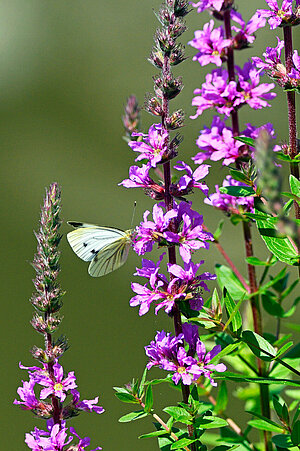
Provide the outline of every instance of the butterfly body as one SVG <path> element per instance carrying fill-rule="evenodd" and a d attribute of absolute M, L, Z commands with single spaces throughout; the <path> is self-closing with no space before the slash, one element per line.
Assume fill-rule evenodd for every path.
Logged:
<path fill-rule="evenodd" d="M 78 257 L 85 261 L 91 262 L 88 268 L 89 274 L 93 277 L 99 277 L 107 274 L 117 269 L 123 265 L 127 259 L 129 250 L 132 243 L 132 230 L 128 230 L 124 231 L 119 229 L 72 221 L 68 223 L 76 229 L 67 234 L 67 238 L 70 245 Z"/>

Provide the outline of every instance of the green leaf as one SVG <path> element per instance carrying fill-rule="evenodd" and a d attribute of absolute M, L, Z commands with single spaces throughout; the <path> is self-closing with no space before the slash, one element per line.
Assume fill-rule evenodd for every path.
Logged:
<path fill-rule="evenodd" d="M 237 349 L 241 344 L 240 340 L 228 345 L 219 352 L 210 362 L 210 363 L 214 363 L 213 364 L 218 361 L 225 356 L 231 353 Z"/>
<path fill-rule="evenodd" d="M 137 420 L 147 416 L 148 414 L 149 413 L 145 413 L 144 410 L 138 410 L 140 411 L 131 412 L 121 417 L 118 421 L 123 423 L 124 422 L 129 422 Z"/>
<path fill-rule="evenodd" d="M 262 304 L 265 311 L 271 315 L 277 317 L 283 317 L 284 313 L 285 313 L 283 309 L 279 303 L 277 301 L 277 296 L 272 293 L 273 292 L 267 291 L 262 295 Z"/>
<path fill-rule="evenodd" d="M 300 204 L 300 197 L 292 193 L 286 192 L 285 192 L 280 193 L 284 196 L 294 200 L 295 201 L 299 204 Z"/>
<path fill-rule="evenodd" d="M 293 342 L 291 341 L 285 344 L 277 351 L 276 358 L 280 357 L 283 354 L 289 349 L 293 346 Z"/>
<path fill-rule="evenodd" d="M 222 289 L 225 287 L 230 294 L 234 300 L 238 300 L 245 295 L 248 295 L 244 287 L 232 270 L 228 267 L 224 265 L 216 264 L 215 269 L 217 276 L 218 283 Z"/>
<path fill-rule="evenodd" d="M 257 429 L 262 430 L 277 432 L 282 432 L 282 430 L 283 428 L 278 425 L 274 425 L 269 423 L 266 421 L 259 419 L 249 420 L 248 423 L 249 425 Z"/>
<path fill-rule="evenodd" d="M 174 418 L 175 421 L 177 421 L 181 422 L 185 424 L 192 424 L 192 418 L 190 414 L 184 409 L 180 407 L 174 406 L 171 406 L 164 408 L 163 411 L 170 415 L 170 416 Z"/>
<path fill-rule="evenodd" d="M 223 218 L 219 223 L 218 226 L 213 235 L 215 242 L 218 242 L 220 237 L 221 236 L 224 223 L 225 222 Z"/>
<path fill-rule="evenodd" d="M 228 315 L 229 318 L 224 327 L 224 331 L 231 323 L 233 333 L 234 332 L 236 332 L 240 330 L 242 326 L 242 319 L 241 315 L 239 311 L 239 308 L 244 299 L 245 296 L 242 297 L 236 305 L 234 301 L 227 290 L 226 289 L 225 300 L 224 298 L 225 305 Z"/>
<path fill-rule="evenodd" d="M 155 431 L 148 433 L 144 434 L 138 437 L 140 439 L 144 438 L 148 438 L 162 436 L 167 434 L 169 437 L 169 433 L 165 430 L 157 430 L 159 431 Z"/>
<path fill-rule="evenodd" d="M 300 400 L 300 390 L 287 390 L 286 389 L 285 394 L 288 396 L 294 399 L 299 400 Z"/>
<path fill-rule="evenodd" d="M 140 397 L 141 397 L 144 390 L 144 385 L 146 380 L 147 372 L 147 367 L 146 367 L 143 373 L 139 388 L 138 395 Z"/>
<path fill-rule="evenodd" d="M 289 177 L 290 186 L 292 193 L 300 198 L 300 182 L 295 176 L 291 175 Z"/>
<path fill-rule="evenodd" d="M 228 425 L 227 421 L 225 419 L 218 417 L 211 416 L 207 416 L 202 418 L 197 418 L 194 423 L 194 424 L 196 428 L 205 429 L 220 428 Z"/>
<path fill-rule="evenodd" d="M 289 435 L 284 434 L 280 434 L 272 437 L 272 441 L 277 447 L 284 448 L 289 448 L 294 447 L 294 445 L 291 440 L 291 436 Z"/>
<path fill-rule="evenodd" d="M 255 140 L 253 138 L 238 136 L 240 137 L 234 137 L 234 139 L 252 147 L 255 148 Z"/>
<path fill-rule="evenodd" d="M 148 385 L 146 389 L 145 398 L 145 404 L 144 411 L 148 413 L 150 413 L 151 410 L 153 406 L 153 395 L 152 386 L 150 385 Z"/>
<path fill-rule="evenodd" d="M 297 157 L 293 159 L 289 156 L 285 154 L 281 151 L 277 151 L 279 152 L 276 152 L 275 156 L 277 159 L 291 163 L 293 162 L 298 163 L 300 162 L 300 160 L 298 156 L 295 156 Z"/>
<path fill-rule="evenodd" d="M 220 187 L 219 190 L 222 193 L 232 196 L 236 197 L 240 197 L 255 196 L 256 194 L 253 188 L 249 186 L 229 186 L 227 187 Z"/>
<path fill-rule="evenodd" d="M 236 180 L 244 183 L 250 186 L 254 185 L 253 184 L 253 183 L 243 172 L 233 169 L 231 169 L 230 172 L 231 177 Z"/>
<path fill-rule="evenodd" d="M 223 413 L 226 409 L 228 402 L 228 395 L 226 383 L 225 381 L 222 381 L 218 391 L 217 399 L 216 400 L 216 404 L 214 408 L 214 411 L 218 414 Z"/>
<path fill-rule="evenodd" d="M 250 264 L 254 266 L 271 266 L 275 263 L 273 262 L 263 261 L 259 259 L 256 257 L 247 257 L 245 260 Z"/>
<path fill-rule="evenodd" d="M 247 377 L 242 374 L 233 373 L 229 372 L 224 372 L 226 373 L 220 374 L 214 373 L 214 380 L 230 380 L 235 382 L 248 383 L 258 383 L 272 385 L 283 385 L 294 386 L 300 388 L 300 382 L 295 381 L 287 379 L 285 379 L 270 377 L 265 378 L 261 377 Z"/>
<path fill-rule="evenodd" d="M 128 403 L 133 403 L 138 404 L 138 402 L 134 396 L 128 392 L 125 388 L 117 387 L 113 387 L 116 392 L 115 395 L 120 401 Z"/>
<path fill-rule="evenodd" d="M 297 420 L 294 425 L 292 431 L 291 436 L 291 440 L 294 445 L 297 446 L 300 444 L 300 421 L 298 420 Z"/>
<path fill-rule="evenodd" d="M 249 330 L 245 330 L 242 334 L 243 341 L 247 344 L 253 353 L 262 360 L 269 361 L 276 357 L 276 351 L 274 347 L 266 340 L 258 334 Z"/>
<path fill-rule="evenodd" d="M 276 231 L 276 227 L 270 221 L 258 219 L 256 222 L 259 231 L 268 249 L 281 261 L 290 265 L 296 265 L 295 260 L 298 256 L 294 248 L 290 242 L 288 238 L 275 238 L 264 234 L 264 230 L 268 230 L 273 229 Z"/>
<path fill-rule="evenodd" d="M 173 450 L 181 449 L 187 446 L 196 441 L 198 440 L 196 439 L 183 438 L 179 440 L 172 444 L 170 449 Z"/>

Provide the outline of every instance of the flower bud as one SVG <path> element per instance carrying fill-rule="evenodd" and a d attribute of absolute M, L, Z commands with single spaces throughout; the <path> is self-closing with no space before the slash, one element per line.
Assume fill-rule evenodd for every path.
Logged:
<path fill-rule="evenodd" d="M 152 97 L 150 94 L 146 96 L 144 104 L 144 109 L 155 116 L 161 116 L 162 114 L 162 108 L 159 99 L 156 97 Z"/>
<path fill-rule="evenodd" d="M 166 124 L 168 129 L 173 130 L 183 127 L 184 123 L 184 111 L 180 109 L 180 110 L 175 111 L 171 116 L 166 119 Z"/>

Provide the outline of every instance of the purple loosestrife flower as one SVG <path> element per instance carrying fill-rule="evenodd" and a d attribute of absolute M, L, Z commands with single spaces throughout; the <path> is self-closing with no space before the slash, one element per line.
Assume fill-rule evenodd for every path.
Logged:
<path fill-rule="evenodd" d="M 46 375 L 40 379 L 38 383 L 46 387 L 46 388 L 42 389 L 40 395 L 41 399 L 44 399 L 53 394 L 63 402 L 66 397 L 66 392 L 77 387 L 76 382 L 76 378 L 73 371 L 68 373 L 68 377 L 64 378 L 64 374 L 63 367 L 57 362 L 53 365 L 54 375 L 54 381 L 50 376 Z"/>
<path fill-rule="evenodd" d="M 162 128 L 162 124 L 153 124 L 149 129 L 148 134 L 138 133 L 133 133 L 132 136 L 138 136 L 142 137 L 143 141 L 131 141 L 127 144 L 136 152 L 140 152 L 140 154 L 135 161 L 139 161 L 145 159 L 149 160 L 152 167 L 156 167 L 157 164 L 163 161 L 168 157 L 167 153 L 168 147 L 168 132 Z"/>
<path fill-rule="evenodd" d="M 158 330 L 154 340 L 150 342 L 150 345 L 146 346 L 145 349 L 146 354 L 150 359 L 147 365 L 148 371 L 153 366 L 158 366 L 161 364 L 161 360 L 172 360 L 176 358 L 177 351 L 179 347 L 183 345 L 183 334 L 179 334 L 178 336 L 173 336 L 169 333 L 165 333 L 163 329 L 160 333 Z"/>
<path fill-rule="evenodd" d="M 194 61 L 198 61 L 202 67 L 210 63 L 212 63 L 220 67 L 226 59 L 226 50 L 232 43 L 232 39 L 224 39 L 224 30 L 222 26 L 215 29 L 213 29 L 214 25 L 214 21 L 212 20 L 205 24 L 202 30 L 195 31 L 195 38 L 187 43 L 199 51 L 193 58 Z"/>
<path fill-rule="evenodd" d="M 173 218 L 177 216 L 177 212 L 175 210 L 171 210 L 165 213 L 163 209 L 160 205 L 155 204 L 152 211 L 153 221 L 148 221 L 148 217 L 151 211 L 146 210 L 143 217 L 144 221 L 136 229 L 137 233 L 133 247 L 136 253 L 140 255 L 151 251 L 155 242 L 159 244 L 164 240 L 164 232 L 168 229 L 170 222 Z"/>
<path fill-rule="evenodd" d="M 196 8 L 197 8 L 197 12 L 200 13 L 207 9 L 215 10 L 220 11 L 223 5 L 224 1 L 225 0 L 201 0 L 197 2 L 191 2 L 191 5 Z"/>
<path fill-rule="evenodd" d="M 203 216 L 191 209 L 190 204 L 182 201 L 177 208 L 177 223 L 179 227 L 178 232 L 173 232 L 168 230 L 164 232 L 164 237 L 168 242 L 173 243 L 179 246 L 179 252 L 184 262 L 188 263 L 191 258 L 191 253 L 198 249 L 203 248 L 209 249 L 209 244 L 205 241 L 213 241 L 213 236 L 209 233 L 204 231 L 202 226 L 203 222 Z"/>
<path fill-rule="evenodd" d="M 209 379 L 212 386 L 218 385 L 214 381 L 211 376 L 212 372 L 216 371 L 219 372 L 223 372 L 227 370 L 226 366 L 222 363 L 216 364 L 212 364 L 208 363 L 222 350 L 220 345 L 215 346 L 211 351 L 207 352 L 204 343 L 199 340 L 197 340 L 196 350 L 198 358 L 198 367 L 200 371 L 200 374 Z"/>
<path fill-rule="evenodd" d="M 271 29 L 274 29 L 285 24 L 285 23 L 289 22 L 291 18 L 293 13 L 292 6 L 293 0 L 283 0 L 281 8 L 278 5 L 277 0 L 266 0 L 266 2 L 270 8 L 270 10 L 258 9 L 257 12 L 261 17 L 267 18 Z"/>
<path fill-rule="evenodd" d="M 97 404 L 99 400 L 98 396 L 91 400 L 84 400 L 80 401 L 80 393 L 75 389 L 70 390 L 70 391 L 73 397 L 73 405 L 75 409 L 81 410 L 89 412 L 93 412 L 99 414 L 103 413 L 104 412 L 104 408 L 102 406 L 98 406 Z"/>
<path fill-rule="evenodd" d="M 197 328 L 184 325 L 184 333 L 177 337 L 167 334 L 163 331 L 157 333 L 155 340 L 145 347 L 145 351 L 150 360 L 147 365 L 148 370 L 155 365 L 160 368 L 173 373 L 172 379 L 176 385 L 182 380 L 183 385 L 190 385 L 198 380 L 202 376 L 208 378 L 213 386 L 216 386 L 211 376 L 214 371 L 222 372 L 227 370 L 225 364 L 211 364 L 210 362 L 221 350 L 221 346 L 215 346 L 210 352 L 206 352 L 205 345 L 199 340 Z M 185 338 L 190 348 L 188 354 L 183 345 L 183 337 Z M 196 358 L 189 354 L 193 354 L 197 352 Z"/>
<path fill-rule="evenodd" d="M 268 92 L 275 87 L 274 83 L 260 83 L 260 77 L 259 73 L 250 61 L 244 64 L 243 68 L 236 66 L 236 68 L 238 75 L 241 92 L 244 98 L 244 102 L 248 104 L 251 108 L 256 109 L 260 109 L 270 106 L 267 101 L 273 99 L 277 94 Z"/>
<path fill-rule="evenodd" d="M 214 116 L 211 126 L 211 128 L 205 127 L 201 132 L 195 144 L 202 150 L 192 158 L 196 164 L 201 164 L 204 160 L 210 159 L 213 161 L 217 161 L 223 159 L 223 165 L 228 165 L 236 161 L 242 154 L 241 149 L 244 147 L 242 143 L 234 139 L 233 131 L 230 127 L 226 127 L 225 121 L 221 120 L 219 116 Z"/>
<path fill-rule="evenodd" d="M 170 192 L 176 197 L 183 196 L 192 192 L 194 188 L 198 188 L 207 196 L 209 190 L 207 185 L 203 182 L 198 182 L 208 175 L 210 166 L 208 165 L 201 165 L 193 172 L 189 165 L 182 161 L 178 161 L 173 168 L 179 171 L 186 171 L 186 174 L 181 177 L 176 185 L 172 184 L 170 188 Z"/>
<path fill-rule="evenodd" d="M 216 109 L 221 114 L 229 116 L 232 110 L 236 108 L 245 101 L 242 93 L 237 88 L 237 83 L 233 81 L 228 82 L 228 71 L 222 68 L 219 68 L 206 75 L 206 81 L 202 85 L 201 89 L 196 89 L 193 94 L 200 94 L 192 99 L 192 105 L 198 107 L 195 115 L 190 117 L 194 119 L 201 115 L 206 109 Z"/>
<path fill-rule="evenodd" d="M 233 39 L 233 44 L 234 48 L 239 50 L 247 47 L 254 42 L 255 38 L 254 33 L 260 28 L 265 27 L 266 20 L 262 17 L 261 17 L 256 13 L 252 16 L 250 20 L 246 24 L 242 17 L 240 13 L 239 13 L 233 9 L 231 11 L 231 19 L 240 25 L 240 28 L 232 25 L 231 29 L 237 33 Z"/>
<path fill-rule="evenodd" d="M 201 289 L 202 288 L 206 291 L 210 291 L 207 286 L 204 280 L 215 280 L 217 276 L 208 272 L 205 272 L 197 276 L 198 269 L 204 262 L 203 260 L 196 264 L 191 261 L 187 262 L 189 263 L 184 263 L 184 269 L 180 265 L 174 264 L 168 264 L 168 271 L 176 277 L 176 283 L 180 291 L 186 295 L 185 300 L 189 300 L 190 308 L 194 310 L 200 310 L 203 306 L 204 302 Z"/>
<path fill-rule="evenodd" d="M 210 205 L 222 210 L 228 214 L 242 214 L 245 212 L 249 212 L 254 213 L 254 198 L 250 196 L 248 197 L 237 197 L 231 196 L 227 194 L 221 193 L 218 185 L 215 185 L 216 193 L 210 194 L 209 198 L 205 199 L 204 202 Z M 235 186 L 247 186 L 243 183 L 235 180 L 230 177 L 232 176 L 227 176 L 223 182 L 222 187 Z"/>
<path fill-rule="evenodd" d="M 293 63 L 294 65 L 289 73 L 287 73 L 286 67 L 281 61 L 281 53 L 284 46 L 284 41 L 277 38 L 278 42 L 276 48 L 267 47 L 263 55 L 265 62 L 259 57 L 253 57 L 252 59 L 257 68 L 261 71 L 263 70 L 282 87 L 285 89 L 300 88 L 299 77 L 300 79 L 300 59 L 298 55 L 298 51 L 296 49 L 293 54 Z"/>
<path fill-rule="evenodd" d="M 149 171 L 152 165 L 148 164 L 143 164 L 141 168 L 137 166 L 131 166 L 129 170 L 129 178 L 122 181 L 118 185 L 122 185 L 127 188 L 143 188 L 145 193 L 155 200 L 162 200 L 164 197 L 164 188 L 162 185 L 158 184 L 149 176 Z"/>

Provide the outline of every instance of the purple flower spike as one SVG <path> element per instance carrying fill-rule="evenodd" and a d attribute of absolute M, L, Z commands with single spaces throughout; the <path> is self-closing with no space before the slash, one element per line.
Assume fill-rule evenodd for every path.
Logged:
<path fill-rule="evenodd" d="M 215 29 L 213 29 L 214 25 L 214 21 L 212 20 L 204 25 L 203 30 L 199 30 L 195 32 L 195 38 L 187 43 L 199 51 L 193 58 L 194 61 L 198 61 L 202 67 L 210 63 L 212 63 L 220 67 L 226 59 L 226 54 L 225 50 L 232 44 L 232 39 L 224 39 L 224 30 L 222 26 Z"/>
<path fill-rule="evenodd" d="M 274 29 L 282 25 L 290 20 L 293 13 L 292 6 L 293 0 L 283 0 L 281 8 L 278 5 L 277 0 L 266 0 L 266 2 L 270 8 L 270 10 L 260 9 L 256 12 L 262 17 L 267 18 L 271 29 Z"/>
<path fill-rule="evenodd" d="M 175 337 L 170 334 L 163 331 L 160 332 L 158 331 L 155 337 L 155 341 L 151 341 L 150 345 L 146 346 L 145 349 L 146 355 L 151 359 L 147 365 L 148 370 L 153 366 L 158 366 L 162 368 L 162 362 L 166 360 L 175 360 L 179 346 L 183 344 L 183 333 Z"/>
<path fill-rule="evenodd" d="M 167 158 L 167 152 L 168 132 L 162 129 L 161 124 L 154 124 L 149 128 L 148 135 L 141 133 L 133 133 L 132 136 L 139 136 L 143 138 L 143 141 L 130 141 L 129 146 L 136 152 L 140 152 L 140 154 L 135 161 L 139 161 L 145 159 L 149 160 L 150 165 L 154 167 L 165 158 Z"/>

